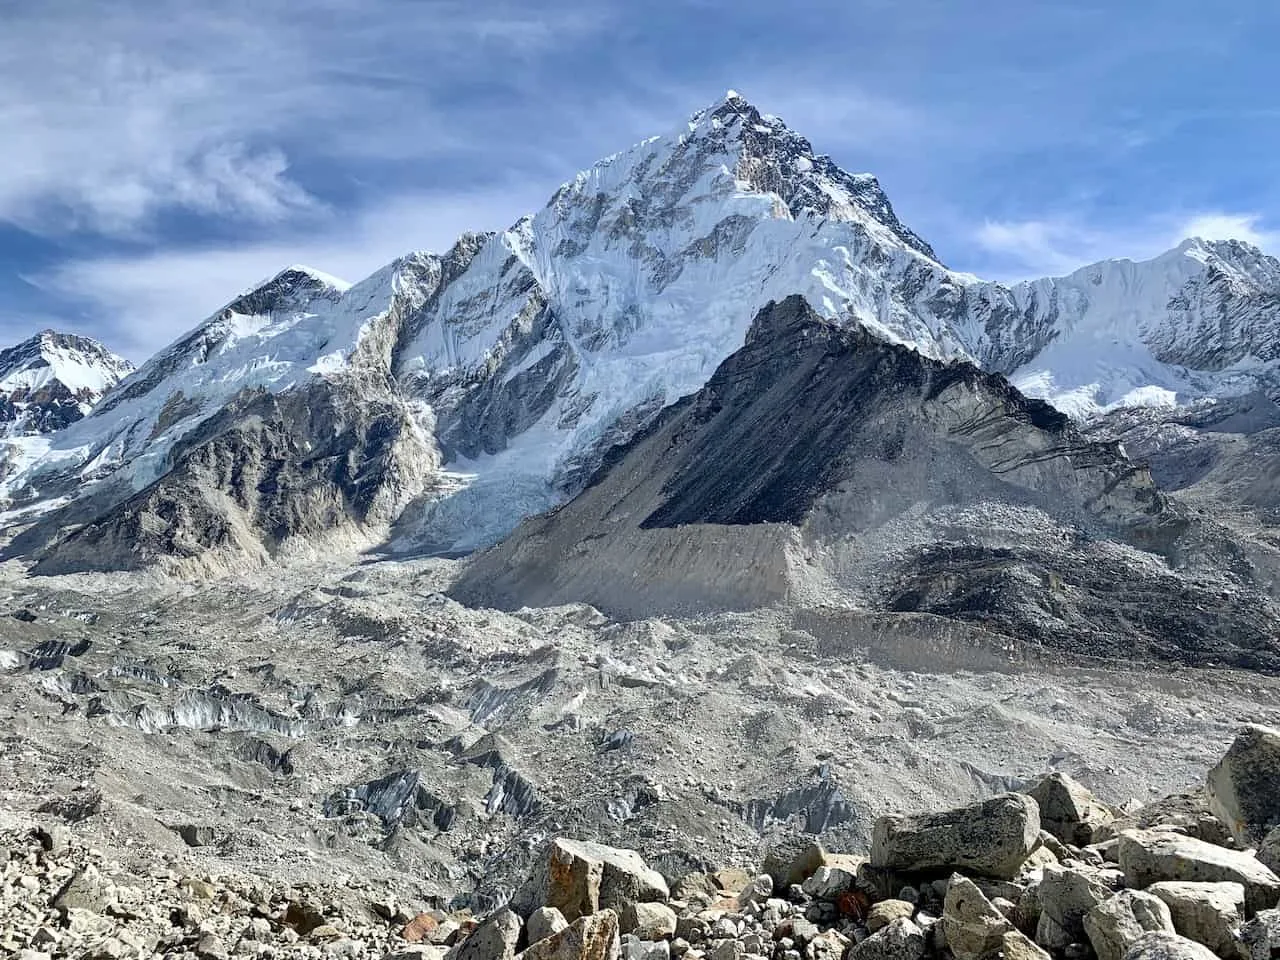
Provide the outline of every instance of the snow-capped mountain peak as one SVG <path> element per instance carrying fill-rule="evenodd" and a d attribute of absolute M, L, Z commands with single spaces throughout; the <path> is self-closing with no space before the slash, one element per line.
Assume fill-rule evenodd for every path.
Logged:
<path fill-rule="evenodd" d="M 779 195 L 793 217 L 806 214 L 861 223 L 872 230 L 886 230 L 897 240 L 935 261 L 937 257 L 932 248 L 898 219 L 876 176 L 868 173 L 851 174 L 844 171 L 827 156 L 815 153 L 809 140 L 787 127 L 782 118 L 762 112 L 737 92 L 730 89 L 723 99 L 694 115 L 687 124 L 691 139 L 706 139 L 724 147 L 734 140 L 740 145 L 740 156 L 732 173 L 750 190 Z"/>
<path fill-rule="evenodd" d="M 1191 237 L 1167 252 L 1145 261 L 1114 259 L 1087 266 L 1068 275 L 1016 285 L 1011 290 L 1029 328 L 1039 331 L 1040 347 L 1010 374 L 1015 384 L 1030 394 L 1046 398 L 1074 416 L 1084 416 L 1116 406 L 1177 404 L 1207 396 L 1248 392 L 1278 381 L 1274 363 L 1280 359 L 1280 263 L 1251 244 L 1236 240 L 1210 241 Z"/>
<path fill-rule="evenodd" d="M 0 351 L 0 418 L 6 438 L 48 433 L 62 428 L 86 415 L 100 398 L 134 369 L 128 361 L 112 353 L 96 340 L 47 329 L 16 345 Z"/>

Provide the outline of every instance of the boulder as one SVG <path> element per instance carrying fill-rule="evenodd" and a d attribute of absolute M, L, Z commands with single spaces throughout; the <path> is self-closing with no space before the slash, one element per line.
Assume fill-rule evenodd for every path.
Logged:
<path fill-rule="evenodd" d="M 1015 929 L 1012 923 L 995 908 L 972 880 L 957 874 L 952 876 L 947 888 L 941 922 L 946 943 L 958 960 L 976 960 L 996 954 L 1002 947 L 1004 937 Z"/>
<path fill-rule="evenodd" d="M 1238 935 L 1245 911 L 1245 890 L 1241 884 L 1230 882 L 1191 882 L 1161 881 L 1148 887 L 1147 892 L 1158 897 L 1168 906 L 1176 932 L 1206 946 L 1224 960 L 1235 960 L 1240 954 Z"/>
<path fill-rule="evenodd" d="M 1130 947 L 1148 932 L 1174 933 L 1175 929 L 1168 906 L 1158 897 L 1142 891 L 1124 890 L 1099 904 L 1085 915 L 1083 924 L 1087 937 L 1099 960 L 1121 960 Z"/>
<path fill-rule="evenodd" d="M 920 928 L 906 917 L 899 917 L 849 949 L 846 956 L 849 960 L 923 960 L 927 950 L 926 936 Z"/>
<path fill-rule="evenodd" d="M 738 894 L 737 902 L 740 909 L 752 904 L 762 904 L 772 896 L 774 891 L 773 879 L 767 874 L 762 874 L 753 878 Z"/>
<path fill-rule="evenodd" d="M 801 885 L 825 862 L 826 853 L 821 845 L 808 837 L 794 837 L 771 844 L 762 864 L 762 872 L 772 877 L 775 890 L 784 891 L 793 885 Z"/>
<path fill-rule="evenodd" d="M 86 867 L 72 875 L 63 885 L 53 897 L 52 904 L 64 916 L 69 909 L 77 909 L 100 913 L 106 908 L 110 898 L 105 886 L 96 868 Z"/>
<path fill-rule="evenodd" d="M 822 933 L 809 943 L 808 954 L 810 960 L 843 960 L 849 949 L 850 943 L 849 939 L 833 928 Z"/>
<path fill-rule="evenodd" d="M 447 955 L 448 960 L 511 960 L 515 955 L 522 928 L 521 918 L 512 910 L 504 907 L 485 920 L 464 940 L 451 949 Z"/>
<path fill-rule="evenodd" d="M 1037 844 L 1040 828 L 1039 812 L 1035 800 L 1020 794 L 1005 794 L 969 806 L 939 813 L 882 817 L 875 822 L 870 862 L 874 867 L 907 873 L 936 873 L 953 869 L 964 869 L 995 878 L 1012 879 Z"/>
<path fill-rule="evenodd" d="M 1270 831 L 1258 846 L 1256 856 L 1262 863 L 1274 872 L 1280 874 L 1280 826 Z"/>
<path fill-rule="evenodd" d="M 1085 942 L 1084 918 L 1097 905 L 1110 898 L 1120 885 L 1121 877 L 1118 872 L 1084 868 L 1071 868 L 1060 866 L 1045 867 L 1038 891 L 1040 914 L 1036 928 L 1036 942 L 1049 949 L 1062 949 L 1072 943 Z"/>
<path fill-rule="evenodd" d="M 1207 782 L 1210 808 L 1216 817 L 1224 823 L 1239 843 L 1247 847 L 1257 847 L 1273 827 L 1280 826 L 1280 730 L 1258 725 L 1249 725 L 1240 732 L 1222 760 L 1209 772 Z"/>
<path fill-rule="evenodd" d="M 540 907 L 530 913 L 525 925 L 527 942 L 532 944 L 565 930 L 568 926 L 568 922 L 559 909 L 552 907 Z"/>
<path fill-rule="evenodd" d="M 752 876 L 740 867 L 730 867 L 721 869 L 710 875 L 713 882 L 722 892 L 733 894 L 740 892 L 751 880 Z"/>
<path fill-rule="evenodd" d="M 1233 882 L 1244 885 L 1247 915 L 1275 906 L 1280 899 L 1280 878 L 1251 855 L 1166 831 L 1146 830 L 1130 830 L 1121 834 L 1118 856 L 1128 886 L 1140 889 L 1161 881 Z"/>
<path fill-rule="evenodd" d="M 1004 935 L 1001 942 L 1001 955 L 1004 960 L 1050 960 L 1050 955 L 1020 931 L 1014 930 Z"/>
<path fill-rule="evenodd" d="M 1104 838 L 1114 818 L 1110 810 L 1096 799 L 1089 790 L 1064 773 L 1053 773 L 1040 781 L 1028 792 L 1036 801 L 1040 811 L 1041 827 L 1062 842 L 1084 847 Z"/>
<path fill-rule="evenodd" d="M 671 952 L 671 946 L 667 940 L 651 941 L 641 940 L 633 935 L 625 934 L 620 939 L 622 960 L 670 960 Z"/>
<path fill-rule="evenodd" d="M 870 932 L 874 933 L 886 927 L 895 920 L 904 918 L 909 919 L 915 914 L 915 905 L 909 902 L 897 899 L 889 899 L 874 904 L 869 910 L 865 919 L 865 925 Z"/>
<path fill-rule="evenodd" d="M 1212 960 L 1215 956 L 1207 947 L 1174 933 L 1162 932 L 1152 932 L 1143 935 L 1129 947 L 1121 960 Z"/>
<path fill-rule="evenodd" d="M 672 939 L 676 934 L 677 917 L 674 911 L 665 904 L 650 902 L 629 904 L 621 911 L 620 928 L 623 933 L 630 933 L 642 940 L 652 941 Z"/>
<path fill-rule="evenodd" d="M 670 894 L 673 899 L 690 903 L 701 903 L 708 904 L 713 903 L 721 897 L 721 891 L 710 875 L 703 873 L 689 873 L 678 879 L 671 889 Z"/>
<path fill-rule="evenodd" d="M 1240 934 L 1240 940 L 1242 944 L 1242 955 L 1250 960 L 1280 960 L 1280 909 L 1273 909 L 1259 912 L 1255 918 L 1242 926 Z"/>
<path fill-rule="evenodd" d="M 592 915 L 578 918 L 565 929 L 530 945 L 520 956 L 521 960 L 620 960 L 621 952 L 618 915 L 612 909 L 605 909 Z"/>
<path fill-rule="evenodd" d="M 854 888 L 859 869 L 865 862 L 864 858 L 846 857 L 836 858 L 829 854 L 826 860 L 802 885 L 803 892 L 815 899 L 833 901 L 843 894 Z"/>
<path fill-rule="evenodd" d="M 558 838 L 550 844 L 546 857 L 513 898 L 511 906 L 520 915 L 527 916 L 540 906 L 557 907 L 569 923 L 602 909 L 621 909 L 630 903 L 664 901 L 669 898 L 668 888 L 662 876 L 648 867 L 637 852 L 595 843 Z"/>

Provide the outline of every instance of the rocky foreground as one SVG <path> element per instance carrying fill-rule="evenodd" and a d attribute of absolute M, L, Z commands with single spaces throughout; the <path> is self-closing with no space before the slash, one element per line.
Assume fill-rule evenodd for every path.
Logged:
<path fill-rule="evenodd" d="M 0 955 L 30 960 L 55 958 L 246 957 L 280 958 L 371 957 L 399 960 L 920 960 L 928 958 L 1035 960 L 1277 960 L 1280 948 L 1280 731 L 1249 725 L 1209 775 L 1203 790 L 1132 809 L 1112 809 L 1063 773 L 1052 774 L 1023 793 L 1002 794 L 955 810 L 877 820 L 869 857 L 828 852 L 809 838 L 776 843 L 754 873 L 735 867 L 665 878 L 634 851 L 566 838 L 555 838 L 510 902 L 485 918 L 376 897 L 360 879 L 336 876 L 331 883 L 284 886 L 248 876 L 184 876 L 162 857 L 144 874 L 128 871 L 77 840 L 74 822 L 84 813 L 71 804 L 54 804 L 42 824 L 0 834 L 5 860 L 0 887 Z"/>

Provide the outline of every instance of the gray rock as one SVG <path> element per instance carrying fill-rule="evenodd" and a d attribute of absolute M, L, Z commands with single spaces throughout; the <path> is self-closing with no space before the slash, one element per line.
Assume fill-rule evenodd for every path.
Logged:
<path fill-rule="evenodd" d="M 910 919 L 915 911 L 914 904 L 903 900 L 889 899 L 874 904 L 868 912 L 865 921 L 866 926 L 869 931 L 874 933 L 898 919 Z"/>
<path fill-rule="evenodd" d="M 1016 930 L 1005 934 L 1001 942 L 1000 954 L 1003 960 L 1049 960 L 1049 954 L 1036 944 L 1022 932 Z"/>
<path fill-rule="evenodd" d="M 802 884 L 825 862 L 826 854 L 822 846 L 811 838 L 803 837 L 791 837 L 771 845 L 762 864 L 762 871 L 772 878 L 775 890 L 784 891 L 793 884 Z"/>
<path fill-rule="evenodd" d="M 511 907 L 524 917 L 540 906 L 555 906 L 569 923 L 604 908 L 619 909 L 636 902 L 666 901 L 669 897 L 667 885 L 661 875 L 647 866 L 641 856 L 633 850 L 615 848 L 595 843 L 558 838 L 550 844 L 546 856 L 512 900 Z"/>
<path fill-rule="evenodd" d="M 1251 960 L 1280 960 L 1280 909 L 1272 909 L 1259 912 L 1255 918 L 1242 926 L 1240 933 L 1240 940 L 1243 946 L 1243 955 Z"/>
<path fill-rule="evenodd" d="M 1121 960 L 1130 947 L 1145 934 L 1151 932 L 1175 933 L 1175 929 L 1168 906 L 1159 897 L 1140 891 L 1124 890 L 1099 904 L 1085 915 L 1083 924 L 1087 937 L 1099 960 Z"/>
<path fill-rule="evenodd" d="M 1100 839 L 1115 817 L 1089 790 L 1064 773 L 1056 772 L 1044 778 L 1028 792 L 1039 805 L 1042 828 L 1060 841 L 1078 846 L 1086 846 Z"/>
<path fill-rule="evenodd" d="M 753 904 L 762 904 L 773 895 L 774 887 L 772 878 L 766 874 L 761 874 L 751 879 L 738 895 L 737 901 L 740 908 Z"/>
<path fill-rule="evenodd" d="M 522 960 L 620 960 L 621 952 L 618 916 L 613 910 L 605 909 L 593 915 L 580 917 L 564 930 L 529 946 L 520 956 Z"/>
<path fill-rule="evenodd" d="M 1131 830 L 1120 834 L 1119 862 L 1128 886 L 1141 889 L 1160 881 L 1240 882 L 1245 888 L 1247 914 L 1275 906 L 1280 899 L 1280 878 L 1252 856 L 1170 832 L 1147 830 Z"/>
<path fill-rule="evenodd" d="M 1208 947 L 1225 960 L 1235 960 L 1241 952 L 1238 936 L 1245 912 L 1245 890 L 1241 884 L 1229 882 L 1189 882 L 1161 881 L 1148 887 L 1147 892 L 1160 898 L 1169 908 L 1176 932 Z"/>
<path fill-rule="evenodd" d="M 561 911 L 554 907 L 540 907 L 530 913 L 525 925 L 527 942 L 531 944 L 560 932 L 568 927 L 568 923 Z"/>
<path fill-rule="evenodd" d="M 1084 917 L 1096 906 L 1111 897 L 1120 884 L 1120 877 L 1117 872 L 1092 869 L 1050 866 L 1045 868 L 1038 893 L 1041 912 L 1036 929 L 1036 942 L 1050 949 L 1061 949 L 1074 942 L 1083 942 L 1085 938 Z"/>
<path fill-rule="evenodd" d="M 1240 732 L 1222 760 L 1209 773 L 1207 782 L 1211 809 L 1243 846 L 1253 847 L 1261 843 L 1273 827 L 1280 826 L 1280 731 L 1259 725 L 1249 725 Z"/>
<path fill-rule="evenodd" d="M 621 938 L 621 954 L 622 960 L 669 960 L 671 953 L 671 945 L 666 940 L 652 941 L 644 940 L 630 934 L 624 934 Z"/>
<path fill-rule="evenodd" d="M 1037 843 L 1040 827 L 1039 811 L 1034 799 L 1018 794 L 1004 794 L 970 806 L 939 813 L 883 817 L 875 822 L 870 863 L 875 867 L 910 873 L 926 873 L 949 869 L 965 869 L 996 878 L 1009 879 L 1014 877 Z"/>
<path fill-rule="evenodd" d="M 834 900 L 842 893 L 846 892 L 854 887 L 860 868 L 865 865 L 867 858 L 853 855 L 826 853 L 822 864 L 802 884 L 802 891 L 813 898 L 824 900 Z"/>
<path fill-rule="evenodd" d="M 842 934 L 835 930 L 827 930 L 812 940 L 809 945 L 809 960 L 843 960 L 850 948 L 850 940 Z"/>
<path fill-rule="evenodd" d="M 1258 846 L 1256 853 L 1257 859 L 1274 872 L 1280 873 L 1280 826 L 1269 832 Z"/>
<path fill-rule="evenodd" d="M 633 934 L 640 939 L 650 941 L 670 939 L 676 935 L 677 917 L 674 911 L 664 903 L 631 903 L 623 909 L 620 918 L 620 929 L 625 933 Z"/>
<path fill-rule="evenodd" d="M 485 920 L 467 938 L 450 950 L 447 956 L 450 960 L 510 960 L 515 957 L 522 926 L 520 917 L 511 909 L 504 907 Z"/>
<path fill-rule="evenodd" d="M 899 917 L 850 948 L 846 956 L 850 960 L 922 960 L 927 951 L 926 937 L 923 931 L 907 917 Z"/>
<path fill-rule="evenodd" d="M 1215 955 L 1204 946 L 1177 934 L 1164 932 L 1152 932 L 1143 935 L 1129 947 L 1121 960 L 1213 960 Z"/>
<path fill-rule="evenodd" d="M 68 879 L 53 897 L 52 905 L 63 914 L 72 909 L 77 909 L 100 914 L 110 900 L 101 877 L 90 867 L 76 873 Z"/>
<path fill-rule="evenodd" d="M 712 903 L 719 899 L 721 895 L 720 890 L 709 874 L 697 872 L 683 875 L 672 887 L 670 893 L 673 899 L 686 902 Z"/>
<path fill-rule="evenodd" d="M 956 874 L 952 876 L 948 885 L 941 924 L 946 943 L 958 960 L 977 960 L 999 953 L 1005 935 L 1015 930 L 1014 926 L 990 902 L 972 880 Z"/>

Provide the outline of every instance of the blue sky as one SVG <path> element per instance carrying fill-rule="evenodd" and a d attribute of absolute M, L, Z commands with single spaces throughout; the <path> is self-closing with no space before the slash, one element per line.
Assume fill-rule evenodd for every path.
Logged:
<path fill-rule="evenodd" d="M 189 328 L 243 288 L 296 261 L 354 280 L 409 249 L 443 249 L 464 229 L 498 229 L 541 204 L 578 169 L 647 135 L 666 132 L 731 87 L 784 120 L 849 170 L 877 173 L 901 215 L 953 267 L 1000 279 L 1058 273 L 1107 256 L 1151 256 L 1188 234 L 1241 237 L 1280 253 L 1280 105 L 1274 39 L 1280 32 L 1280 4 L 1265 0 L 1212 4 L 1187 0 L 741 0 L 732 4 L 695 0 L 506 2 L 502 0 L 135 0 L 0 1 L 0 340 L 12 341 L 49 325 L 98 336 L 136 361 Z"/>

